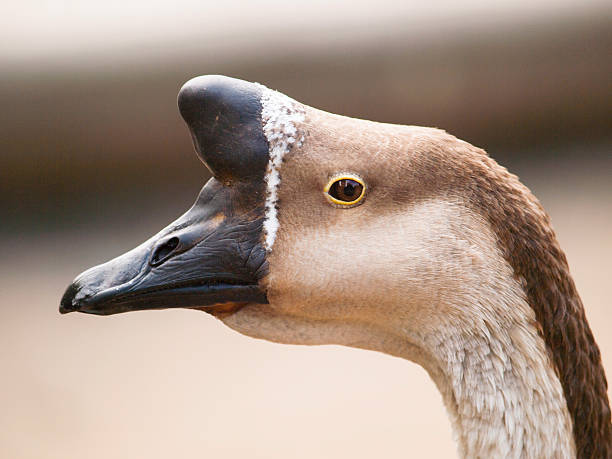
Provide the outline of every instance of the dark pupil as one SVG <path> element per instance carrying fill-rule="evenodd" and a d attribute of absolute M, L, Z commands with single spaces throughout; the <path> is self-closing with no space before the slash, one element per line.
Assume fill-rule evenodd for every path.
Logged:
<path fill-rule="evenodd" d="M 339 200 L 350 202 L 358 199 L 361 194 L 362 190 L 362 185 L 354 180 L 347 179 L 343 179 L 334 183 L 330 190 L 330 194 L 335 198 Z"/>
<path fill-rule="evenodd" d="M 343 191 L 346 196 L 353 197 L 355 193 L 356 187 L 351 183 L 347 181 L 347 182 L 344 186 Z"/>

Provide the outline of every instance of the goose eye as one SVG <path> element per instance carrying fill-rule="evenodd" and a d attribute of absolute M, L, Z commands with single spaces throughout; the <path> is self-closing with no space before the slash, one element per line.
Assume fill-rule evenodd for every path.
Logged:
<path fill-rule="evenodd" d="M 325 190 L 330 199 L 333 203 L 342 205 L 344 206 L 357 204 L 364 197 L 365 186 L 363 182 L 356 177 L 337 177 L 329 183 Z"/>

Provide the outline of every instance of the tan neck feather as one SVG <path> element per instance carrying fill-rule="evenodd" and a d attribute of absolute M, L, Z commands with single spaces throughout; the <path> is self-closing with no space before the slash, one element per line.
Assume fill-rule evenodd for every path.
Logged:
<path fill-rule="evenodd" d="M 458 334 L 454 329 L 447 337 L 442 334 L 429 337 L 430 347 L 435 348 L 437 357 L 444 356 L 444 360 L 438 360 L 442 375 L 436 375 L 436 371 L 429 371 L 442 394 L 454 428 L 461 456 L 473 458 L 508 458 L 512 457 L 565 458 L 575 457 L 575 447 L 572 434 L 572 425 L 560 382 L 548 357 L 545 345 L 535 326 L 533 319 L 519 315 L 528 311 L 528 305 L 522 300 L 510 305 L 503 304 L 507 298 L 513 298 L 513 292 L 499 292 L 498 303 L 492 307 L 516 308 L 520 312 L 510 320 L 517 321 L 507 329 L 483 319 L 481 334 L 477 335 L 470 333 Z"/>
<path fill-rule="evenodd" d="M 472 194 L 472 206 L 487 219 L 494 232 L 503 256 L 510 266 L 515 277 L 521 279 L 527 302 L 535 314 L 539 329 L 561 383 L 573 425 L 573 434 L 578 458 L 612 457 L 612 430 L 611 413 L 607 393 L 607 382 L 599 350 L 587 320 L 584 308 L 571 276 L 566 258 L 558 243 L 549 218 L 539 202 L 517 178 L 486 155 L 483 151 L 463 142 L 455 142 L 456 153 L 463 159 L 463 171 L 465 175 L 461 192 Z"/>
<path fill-rule="evenodd" d="M 560 384 L 538 328 L 533 311 L 526 302 L 522 288 L 513 278 L 511 269 L 501 255 L 493 236 L 483 220 L 457 203 L 436 200 L 421 202 L 399 216 L 380 217 L 363 229 L 370 235 L 377 234 L 386 247 L 402 246 L 406 251 L 390 250 L 376 261 L 357 243 L 366 236 L 355 231 L 349 235 L 340 231 L 321 232 L 305 228 L 298 236 L 279 232 L 276 254 L 271 255 L 271 274 L 269 280 L 269 306 L 250 306 L 223 320 L 230 326 L 248 335 L 286 343 L 307 344 L 340 344 L 380 351 L 417 362 L 429 372 L 442 394 L 451 418 L 462 455 L 469 457 L 575 457 L 571 421 Z M 346 291 L 324 273 L 347 271 L 345 259 L 350 259 L 356 267 L 369 265 L 368 277 L 361 280 L 359 270 L 347 274 L 354 281 Z M 371 286 L 384 282 L 393 286 L 384 297 L 372 295 Z M 422 264 L 412 265 L 404 253 L 414 255 L 427 250 Z M 390 224 L 402 229 L 396 242 L 389 239 Z M 343 257 L 336 256 L 332 249 L 345 242 Z M 344 300 L 340 306 L 335 298 L 325 294 L 338 294 Z M 287 253 L 302 256 L 299 263 Z M 388 266 L 402 266 L 403 270 L 389 270 Z M 436 272 L 426 272 L 427 267 L 435 267 Z M 355 246 L 355 253 L 346 252 Z"/>

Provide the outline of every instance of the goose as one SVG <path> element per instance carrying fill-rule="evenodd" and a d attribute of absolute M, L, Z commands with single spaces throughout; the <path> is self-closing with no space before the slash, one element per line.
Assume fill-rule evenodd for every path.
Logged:
<path fill-rule="evenodd" d="M 79 312 L 101 315 L 148 309 L 189 308 L 208 312 L 239 333 L 274 342 L 312 345 L 337 344 L 378 351 L 415 362 L 426 370 L 442 395 L 461 457 L 612 458 L 612 428 L 606 380 L 601 358 L 578 294 L 547 214 L 528 189 L 482 150 L 439 129 L 387 124 L 345 117 L 309 107 L 262 85 L 222 76 L 207 75 L 189 80 L 179 92 L 178 106 L 190 132 L 198 156 L 212 174 L 190 210 L 136 249 L 80 274 L 67 289 L 60 303 L 60 313 Z"/>

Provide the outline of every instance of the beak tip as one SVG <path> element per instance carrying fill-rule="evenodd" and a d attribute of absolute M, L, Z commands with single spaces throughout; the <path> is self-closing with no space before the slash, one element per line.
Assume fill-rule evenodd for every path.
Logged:
<path fill-rule="evenodd" d="M 78 287 L 73 283 L 67 288 L 61 300 L 59 310 L 60 314 L 65 314 L 70 312 L 79 311 L 79 304 L 75 301 L 75 297 L 78 291 Z"/>

